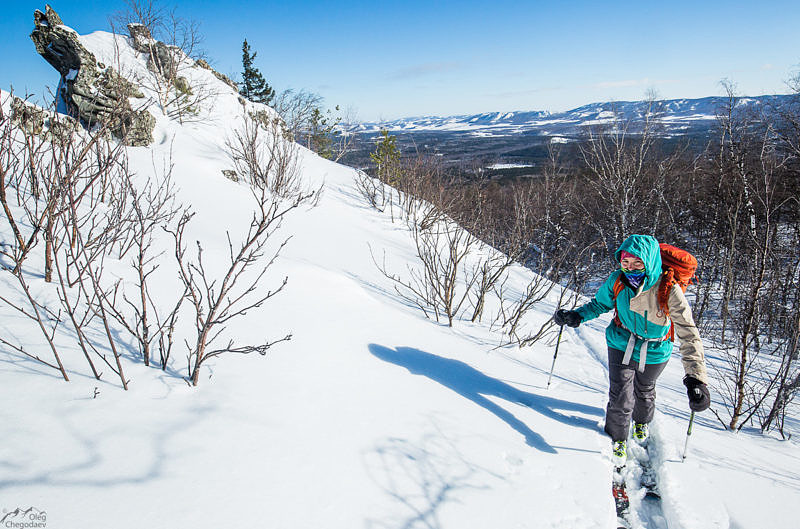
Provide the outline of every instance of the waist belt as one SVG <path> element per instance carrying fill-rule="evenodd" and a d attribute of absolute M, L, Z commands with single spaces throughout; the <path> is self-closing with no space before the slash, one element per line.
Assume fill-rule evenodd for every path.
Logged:
<path fill-rule="evenodd" d="M 649 343 L 654 342 L 661 342 L 670 338 L 668 333 L 664 338 L 650 339 L 644 338 L 635 334 L 617 319 L 615 322 L 618 326 L 624 329 L 630 333 L 630 335 L 622 361 L 623 364 L 631 364 L 632 356 L 637 338 L 643 341 L 639 351 L 640 355 L 639 364 L 637 370 L 640 372 L 644 372 L 647 356 Z"/>

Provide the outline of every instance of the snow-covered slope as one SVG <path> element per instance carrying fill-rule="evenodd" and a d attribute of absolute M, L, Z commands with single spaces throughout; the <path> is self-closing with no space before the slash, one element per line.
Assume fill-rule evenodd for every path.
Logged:
<path fill-rule="evenodd" d="M 177 352 L 171 373 L 144 367 L 127 352 L 124 365 L 131 382 L 127 393 L 111 375 L 98 382 L 86 373 L 77 350 L 64 354 L 72 382 L 61 381 L 51 370 L 0 347 L 0 417 L 5 426 L 0 451 L 4 514 L 34 506 L 51 528 L 244 527 L 373 529 L 428 528 L 613 528 L 610 445 L 602 430 L 607 375 L 604 348 L 604 319 L 564 333 L 551 387 L 545 386 L 553 354 L 552 341 L 524 349 L 496 348 L 501 337 L 487 325 L 457 321 L 452 329 L 435 323 L 400 299 L 372 261 L 370 248 L 398 271 L 415 262 L 414 244 L 405 226 L 366 206 L 355 187 L 356 172 L 299 149 L 303 178 L 309 186 L 325 185 L 318 207 L 293 213 L 281 230 L 292 237 L 264 283 L 267 289 L 288 275 L 286 290 L 230 327 L 242 341 L 272 339 L 291 331 L 294 338 L 271 349 L 267 356 L 223 356 L 205 366 L 198 387 L 187 386 L 182 351 Z M 710 412 L 697 418 L 687 460 L 681 461 L 688 415 L 680 363 L 674 358 L 659 383 L 659 408 L 654 425 L 663 500 L 655 515 L 637 522 L 639 527 L 722 528 L 795 527 L 800 468 L 796 441 L 783 442 L 744 431 L 736 436 L 723 431 Z M 159 117 L 153 147 L 128 149 L 131 166 L 143 179 L 171 155 L 179 200 L 196 211 L 191 236 L 202 240 L 209 267 L 221 267 L 228 257 L 227 229 L 236 234 L 250 220 L 251 196 L 245 184 L 231 182 L 220 173 L 230 165 L 224 145 L 246 112 L 231 91 L 217 96 L 204 120 L 184 125 Z M 20 317 L 3 305 L 0 331 L 35 348 L 43 344 Z M 545 322 L 555 310 L 556 298 L 540 303 L 529 317 L 530 326 Z M 167 253 L 157 291 L 175 290 Z M 96 34 L 84 40 L 96 53 L 108 50 L 110 35 Z M 508 286 L 523 291 L 531 272 L 516 267 Z M 2 293 L 14 292 L 7 272 L 3 272 Z M 3 242 L 11 239 L 5 223 L 0 228 Z M 634 508 L 644 501 L 634 495 Z"/>
<path fill-rule="evenodd" d="M 443 117 L 432 116 L 403 118 L 380 122 L 366 122 L 359 125 L 359 132 L 372 133 L 384 129 L 394 132 L 454 132 L 497 135 L 530 134 L 555 135 L 576 135 L 585 127 L 612 123 L 616 117 L 623 120 L 639 120 L 648 105 L 640 101 L 596 102 L 563 112 L 553 113 L 542 111 L 497 112 Z M 716 115 L 727 99 L 723 97 L 708 97 L 697 99 L 680 99 L 659 101 L 657 111 L 666 132 L 679 134 L 694 131 L 708 130 L 716 121 Z M 780 104 L 787 96 L 771 95 L 738 99 L 738 104 L 752 106 Z"/>

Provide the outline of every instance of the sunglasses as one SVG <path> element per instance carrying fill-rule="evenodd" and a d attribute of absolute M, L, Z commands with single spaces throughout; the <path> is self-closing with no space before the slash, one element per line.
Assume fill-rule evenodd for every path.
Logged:
<path fill-rule="evenodd" d="M 630 269 L 623 267 L 622 266 L 622 271 L 626 273 L 635 274 L 639 273 L 643 274 L 645 273 L 645 269 L 644 268 L 638 269 Z"/>

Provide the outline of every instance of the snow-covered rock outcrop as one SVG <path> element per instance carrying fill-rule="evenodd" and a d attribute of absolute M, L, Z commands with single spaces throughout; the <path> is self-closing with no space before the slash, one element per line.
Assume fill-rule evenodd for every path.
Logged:
<path fill-rule="evenodd" d="M 87 126 L 106 125 L 115 137 L 122 139 L 127 145 L 136 146 L 149 145 L 153 140 L 152 132 L 155 125 L 155 117 L 146 110 L 133 108 L 129 99 L 145 97 L 135 84 L 127 79 L 111 66 L 102 63 L 80 42 L 78 33 L 64 25 L 59 15 L 48 4 L 44 13 L 36 9 L 34 16 L 35 28 L 30 35 L 38 53 L 61 74 L 57 96 L 58 106 Z"/>

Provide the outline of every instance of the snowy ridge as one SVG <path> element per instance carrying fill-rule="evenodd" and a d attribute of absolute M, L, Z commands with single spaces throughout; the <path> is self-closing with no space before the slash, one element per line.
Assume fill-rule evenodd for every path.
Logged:
<path fill-rule="evenodd" d="M 565 112 L 553 113 L 542 111 L 499 112 L 443 117 L 411 117 L 379 122 L 366 122 L 359 125 L 359 132 L 371 133 L 384 129 L 394 132 L 459 132 L 495 135 L 528 134 L 556 135 L 560 134 L 577 135 L 583 127 L 610 124 L 618 114 L 624 120 L 636 120 L 642 117 L 645 104 L 640 101 L 620 101 L 588 104 Z M 694 128 L 708 128 L 716 121 L 715 115 L 727 99 L 723 97 L 708 97 L 697 99 L 681 99 L 658 101 L 661 117 L 667 132 L 679 132 Z M 789 96 L 770 95 L 748 98 L 741 98 L 738 104 L 752 106 L 779 103 Z"/>
<path fill-rule="evenodd" d="M 186 120 L 196 122 L 204 121 L 220 124 L 221 132 L 229 133 L 241 124 L 241 120 L 250 112 L 265 112 L 271 117 L 277 117 L 277 113 L 271 108 L 260 103 L 254 103 L 240 98 L 238 93 L 230 86 L 213 75 L 212 71 L 201 67 L 180 51 L 181 57 L 178 75 L 186 78 L 192 90 L 200 90 L 208 94 L 209 100 L 199 107 L 196 114 L 188 116 Z M 147 54 L 138 51 L 131 46 L 129 37 L 118 35 L 103 31 L 99 31 L 79 37 L 80 42 L 96 56 L 98 62 L 116 69 L 125 77 L 137 83 L 145 98 L 131 98 L 133 106 L 138 109 L 149 109 L 155 116 L 160 116 L 159 125 L 164 122 L 162 113 L 155 103 L 158 99 L 156 92 L 155 74 L 147 68 Z"/>
<path fill-rule="evenodd" d="M 399 297 L 372 261 L 371 252 L 385 256 L 391 270 L 416 266 L 414 242 L 403 224 L 367 206 L 356 189 L 356 170 L 329 162 L 298 146 L 299 162 L 305 184 L 325 187 L 318 207 L 289 216 L 280 233 L 292 238 L 264 281 L 267 289 L 288 275 L 288 287 L 279 296 L 231 324 L 231 333 L 253 343 L 292 332 L 294 339 L 260 355 L 220 357 L 207 365 L 196 389 L 184 383 L 185 363 L 179 350 L 170 371 L 146 368 L 126 351 L 125 367 L 132 384 L 126 393 L 109 374 L 97 381 L 86 373 L 75 346 L 63 353 L 72 382 L 63 382 L 48 369 L 0 346 L 0 395 L 5 428 L 0 457 L 5 466 L 2 505 L 7 512 L 36 506 L 53 528 L 252 527 L 355 529 L 608 528 L 616 519 L 609 487 L 612 468 L 609 439 L 601 432 L 607 380 L 604 333 L 609 317 L 564 332 L 551 388 L 546 389 L 555 335 L 529 348 L 497 347 L 501 338 L 488 324 L 458 320 L 453 328 L 437 325 Z M 727 434 L 709 413 L 697 417 L 689 458 L 681 460 L 688 411 L 679 358 L 672 359 L 660 381 L 657 419 L 663 511 L 671 529 L 794 527 L 800 470 L 796 440 L 782 442 L 752 433 Z M 224 142 L 252 110 L 221 82 L 218 94 L 204 110 L 205 119 L 182 125 L 158 115 L 154 146 L 128 149 L 129 163 L 141 180 L 155 174 L 164 160 L 172 160 L 179 202 L 192 206 L 191 240 L 202 240 L 209 269 L 223 268 L 229 253 L 226 231 L 239 234 L 253 212 L 248 186 L 228 180 L 220 173 L 231 166 Z M 35 350 L 44 346 L 27 321 L 0 303 L 0 331 Z M 493 127 L 518 118 L 520 127 L 535 120 L 557 120 L 557 116 L 482 114 L 474 126 Z M 548 321 L 557 306 L 555 293 L 529 314 L 526 324 L 534 329 Z M 96 32 L 82 41 L 99 56 L 115 54 L 113 38 Z M 166 251 L 155 292 L 174 293 L 176 280 Z M 515 266 L 506 287 L 522 293 L 532 272 Z M 128 69 L 142 68 L 141 57 L 117 42 Z M 129 277 L 126 261 L 107 263 L 115 275 Z M 3 296 L 17 292 L 5 271 L 0 278 Z M 8 224 L 0 225 L 1 241 L 12 240 Z M 29 258 L 30 267 L 43 260 L 40 247 Z M 31 287 L 43 296 L 49 289 L 39 280 Z M 605 112 L 595 107 L 583 111 L 587 118 Z M 165 234 L 157 243 L 168 251 L 171 242 Z M 498 310 L 496 302 L 488 302 L 487 313 Z M 200 69 L 193 74 L 217 82 Z"/>

